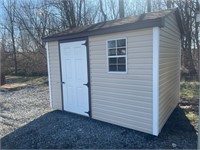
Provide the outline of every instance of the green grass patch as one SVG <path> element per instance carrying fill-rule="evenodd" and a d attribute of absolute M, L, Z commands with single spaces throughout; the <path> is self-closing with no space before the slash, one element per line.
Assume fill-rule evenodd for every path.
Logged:
<path fill-rule="evenodd" d="M 180 85 L 180 94 L 181 98 L 190 99 L 198 99 L 199 95 L 199 82 L 181 82 Z"/>
<path fill-rule="evenodd" d="M 180 85 L 180 97 L 181 101 L 180 101 L 179 105 L 183 110 L 185 114 L 185 115 L 196 130 L 197 132 L 198 130 L 198 113 L 199 107 L 198 109 L 199 103 L 199 86 L 200 86 L 199 82 L 181 82 Z"/>
<path fill-rule="evenodd" d="M 188 112 L 190 113 L 186 113 L 186 117 L 191 121 L 199 120 L 198 119 L 198 115 L 193 112 Z"/>

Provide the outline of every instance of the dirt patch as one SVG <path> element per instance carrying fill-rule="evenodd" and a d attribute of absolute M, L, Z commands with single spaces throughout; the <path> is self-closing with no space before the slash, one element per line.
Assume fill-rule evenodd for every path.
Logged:
<path fill-rule="evenodd" d="M 0 85 L 0 89 L 7 90 L 17 90 L 25 87 L 26 85 L 27 87 L 27 84 L 21 83 L 16 83 L 12 84 L 5 84 L 1 86 Z"/>

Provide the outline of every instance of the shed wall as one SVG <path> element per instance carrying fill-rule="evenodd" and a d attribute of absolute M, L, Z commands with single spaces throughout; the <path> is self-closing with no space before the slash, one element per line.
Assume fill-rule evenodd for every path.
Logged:
<path fill-rule="evenodd" d="M 152 35 L 153 31 L 151 27 L 146 29 L 136 30 L 125 32 L 121 32 L 112 34 L 108 34 L 99 36 L 93 36 L 89 37 L 89 55 L 90 63 L 91 95 L 92 117 L 96 119 L 122 126 L 145 132 L 152 134 L 152 104 L 152 55 L 153 57 L 152 46 L 153 42 Z M 127 38 L 127 74 L 113 73 L 108 73 L 107 58 L 106 41 L 112 39 L 116 39 L 119 38 Z"/>
<path fill-rule="evenodd" d="M 61 86 L 61 81 L 60 68 L 59 53 L 59 49 L 58 42 L 56 41 L 54 42 L 48 42 L 49 61 L 50 72 L 51 88 L 52 107 L 53 109 L 57 109 L 62 110 L 62 103 Z"/>
<path fill-rule="evenodd" d="M 176 107 L 179 100 L 179 94 L 180 74 L 180 34 L 178 26 L 175 15 L 173 14 L 172 14 L 165 19 L 165 27 L 160 29 L 160 41 L 159 62 L 159 131 L 161 130 L 167 120 L 174 109 Z"/>

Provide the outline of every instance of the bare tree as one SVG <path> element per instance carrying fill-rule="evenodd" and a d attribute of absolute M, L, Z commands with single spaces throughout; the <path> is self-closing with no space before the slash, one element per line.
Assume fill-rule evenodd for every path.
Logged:
<path fill-rule="evenodd" d="M 5 14 L 0 21 L 1 26 L 5 29 L 5 34 L 0 34 L 1 38 L 6 36 L 4 43 L 7 52 L 13 56 L 12 63 L 10 63 L 10 68 L 14 68 L 15 73 L 23 67 L 29 64 L 24 60 L 32 62 L 30 64 L 37 65 L 36 62 L 38 61 L 35 57 L 40 57 L 40 55 L 45 62 L 46 57 L 44 45 L 41 37 L 75 27 L 96 23 L 102 21 L 113 20 L 121 17 L 141 14 L 147 12 L 155 11 L 170 8 L 179 7 L 182 18 L 184 29 L 186 34 L 182 36 L 182 65 L 187 69 L 190 74 L 196 74 L 197 70 L 199 47 L 199 23 L 195 22 L 196 12 L 199 8 L 198 0 L 182 1 L 184 0 L 128 0 L 130 1 L 118 0 L 100 0 L 96 1 L 90 0 L 34 0 L 36 1 L 28 0 L 22 0 L 18 1 L 14 0 L 5 0 L 0 2 L 1 8 L 3 8 L 2 13 Z"/>
<path fill-rule="evenodd" d="M 100 11 L 103 16 L 104 23 L 107 19 L 107 16 L 105 12 L 104 12 L 102 0 L 99 0 Z"/>
<path fill-rule="evenodd" d="M 25 0 L 27 1 L 21 1 L 24 2 L 19 4 L 19 5 L 21 9 L 16 10 L 16 22 L 17 22 L 21 37 L 22 40 L 25 40 L 25 38 L 23 38 L 23 34 L 25 34 L 33 41 L 28 44 L 32 44 L 34 46 L 34 50 L 36 51 L 40 51 L 45 57 L 45 46 L 41 38 L 45 36 L 48 32 L 52 33 L 49 31 L 54 29 L 51 29 L 51 22 L 50 24 L 51 19 L 48 18 L 52 15 L 49 14 L 47 9 L 45 3 L 39 3 L 41 2 L 36 3 L 30 0 Z M 40 6 L 42 5 L 43 7 Z"/>
<path fill-rule="evenodd" d="M 195 22 L 195 11 L 197 6 L 195 5 L 194 0 L 192 1 L 184 1 L 180 0 L 175 3 L 178 5 L 182 19 L 183 26 L 185 31 L 185 35 L 182 35 L 181 41 L 182 53 L 182 66 L 184 66 L 188 71 L 188 76 L 192 77 L 196 76 L 197 72 L 197 68 L 195 64 L 196 59 L 196 54 L 193 53 L 193 50 L 200 46 L 198 40 L 199 42 L 198 28 L 199 28 Z"/>
<path fill-rule="evenodd" d="M 0 84 L 1 85 L 5 84 L 5 69 L 6 71 L 5 66 L 5 35 L 4 37 L 5 33 L 3 33 L 3 35 L 0 41 L 0 79 L 1 77 L 0 81 L 1 79 Z"/>
<path fill-rule="evenodd" d="M 2 1 L 1 4 L 3 8 L 5 11 L 6 18 L 7 18 L 9 19 L 5 20 L 5 24 L 3 24 L 4 28 L 10 33 L 12 44 L 13 59 L 14 63 L 14 69 L 15 67 L 14 71 L 16 76 L 17 74 L 17 51 L 15 41 L 16 37 L 15 36 L 15 21 L 16 5 L 16 1 L 14 0 L 8 0 L 6 1 Z"/>

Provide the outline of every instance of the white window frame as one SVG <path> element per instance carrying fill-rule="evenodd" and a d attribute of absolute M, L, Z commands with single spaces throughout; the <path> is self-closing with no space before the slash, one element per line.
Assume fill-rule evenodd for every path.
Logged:
<path fill-rule="evenodd" d="M 107 62 L 107 73 L 120 74 L 127 74 L 127 59 L 128 51 L 127 45 L 128 41 L 127 43 L 127 38 L 125 37 L 120 38 L 110 39 L 106 40 L 106 48 Z M 125 39 L 126 43 L 125 41 L 126 44 L 125 49 L 126 47 L 126 55 L 111 56 L 107 55 L 109 54 L 108 49 L 108 42 L 111 41 L 115 40 L 115 41 L 120 40 L 124 39 Z M 109 58 L 119 58 L 120 57 L 125 57 L 125 61 L 126 61 L 125 65 L 126 65 L 125 67 L 126 71 L 109 71 Z M 117 46 L 116 47 L 117 49 Z"/>

